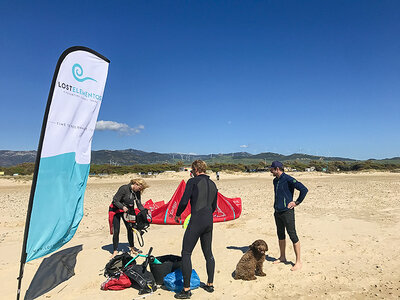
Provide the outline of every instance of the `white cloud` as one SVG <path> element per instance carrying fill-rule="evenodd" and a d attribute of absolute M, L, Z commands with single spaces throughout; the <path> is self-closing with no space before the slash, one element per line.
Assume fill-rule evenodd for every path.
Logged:
<path fill-rule="evenodd" d="M 240 148 L 248 148 L 250 146 L 246 145 L 240 145 Z"/>
<path fill-rule="evenodd" d="M 144 125 L 140 125 L 136 127 L 132 128 L 127 125 L 127 124 L 115 122 L 113 121 L 107 121 L 99 120 L 101 121 L 97 121 L 95 129 L 99 131 L 107 131 L 107 130 L 120 132 L 121 133 L 129 135 L 139 134 L 145 128 Z"/>

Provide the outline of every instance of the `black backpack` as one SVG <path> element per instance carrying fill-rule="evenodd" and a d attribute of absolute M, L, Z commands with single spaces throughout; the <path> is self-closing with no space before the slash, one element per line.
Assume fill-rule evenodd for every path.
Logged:
<path fill-rule="evenodd" d="M 106 265 L 104 271 L 104 276 L 108 278 L 119 278 L 120 274 L 124 273 L 127 277 L 128 276 L 131 282 L 131 286 L 139 290 L 139 295 L 156 291 L 157 287 L 156 282 L 152 273 L 147 270 L 147 266 L 152 258 L 155 259 L 151 255 L 153 248 L 151 247 L 147 255 L 145 255 L 146 258 L 142 265 L 137 265 L 135 260 L 132 256 L 127 253 L 120 254 L 111 259 Z"/>
<path fill-rule="evenodd" d="M 133 227 L 140 232 L 145 231 L 150 225 L 151 221 L 149 221 L 147 217 L 150 216 L 151 219 L 151 215 L 149 215 L 148 211 L 149 210 L 145 208 L 145 209 L 139 211 L 136 216 L 136 221 L 137 222 L 133 223 Z"/>
<path fill-rule="evenodd" d="M 104 276 L 107 277 L 119 277 L 119 274 L 124 271 L 124 268 L 127 263 L 133 259 L 133 257 L 127 253 L 122 253 L 124 254 L 117 255 L 110 260 L 106 265 L 104 271 Z M 130 265 L 135 264 L 137 263 L 134 259 Z"/>
<path fill-rule="evenodd" d="M 147 266 L 152 258 L 151 253 L 153 249 L 151 246 L 148 253 L 147 253 L 145 261 L 141 265 L 135 264 L 131 264 L 122 270 L 126 276 L 128 276 L 131 281 L 132 285 L 131 286 L 139 290 L 139 295 L 153 292 L 157 290 L 157 286 L 156 282 L 152 273 L 147 270 Z"/>
<path fill-rule="evenodd" d="M 136 235 L 140 246 L 143 247 L 144 245 L 143 234 L 148 231 L 145 229 L 149 228 L 151 221 L 152 223 L 151 212 L 149 213 L 148 209 L 144 208 L 145 209 L 141 210 L 136 214 L 134 208 L 130 207 L 127 212 L 124 216 L 125 221 L 127 221 L 130 227 L 136 230 Z M 149 216 L 150 220 L 149 222 L 148 218 Z"/>
<path fill-rule="evenodd" d="M 154 277 L 152 273 L 148 271 L 144 265 L 141 265 L 133 264 L 124 269 L 124 274 L 129 277 L 130 280 L 132 284 L 131 286 L 134 288 L 138 289 L 141 296 L 141 294 L 150 293 L 156 291 L 157 287 Z"/>

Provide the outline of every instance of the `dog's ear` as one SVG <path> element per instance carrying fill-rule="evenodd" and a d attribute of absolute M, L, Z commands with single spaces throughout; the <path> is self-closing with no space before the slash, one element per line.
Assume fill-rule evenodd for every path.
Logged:
<path fill-rule="evenodd" d="M 257 248 L 257 241 L 255 241 L 248 247 L 252 250 L 256 250 Z"/>

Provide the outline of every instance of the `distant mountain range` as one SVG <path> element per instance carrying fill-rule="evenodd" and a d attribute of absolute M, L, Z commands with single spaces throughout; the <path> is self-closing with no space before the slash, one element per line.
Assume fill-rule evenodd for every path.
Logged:
<path fill-rule="evenodd" d="M 289 155 L 284 155 L 270 152 L 255 154 L 255 155 L 245 152 L 241 152 L 222 154 L 217 154 L 199 155 L 175 153 L 166 153 L 148 152 L 132 149 L 124 150 L 106 150 L 92 151 L 91 164 L 98 164 L 124 165 L 143 164 L 168 163 L 175 163 L 182 160 L 186 165 L 196 159 L 201 159 L 209 163 L 238 163 L 249 164 L 258 163 L 261 161 L 268 163 L 275 160 L 284 161 L 291 161 L 298 160 L 306 162 L 312 160 L 335 161 L 355 161 L 357 160 L 346 158 L 317 156 L 297 153 Z M 18 151 L 0 150 L 0 165 L 5 167 L 17 165 L 23 163 L 30 163 L 35 162 L 36 151 Z M 396 157 L 389 159 L 373 160 L 379 162 L 396 163 L 400 163 L 400 157 Z"/>
<path fill-rule="evenodd" d="M 6 166 L 4 167 L 12 166 L 24 163 L 36 162 L 35 161 L 37 151 L 16 151 L 0 150 L 0 166 Z"/>
<path fill-rule="evenodd" d="M 175 163 L 179 161 L 183 161 L 188 164 L 189 163 L 196 159 L 201 159 L 209 163 L 240 163 L 247 164 L 258 163 L 262 161 L 270 162 L 276 160 L 286 161 L 291 160 L 302 160 L 306 161 L 313 160 L 318 160 L 333 161 L 337 160 L 344 161 L 354 161 L 354 160 L 346 158 L 313 156 L 304 154 L 294 154 L 287 156 L 274 153 L 262 153 L 254 155 L 246 152 L 241 152 L 222 154 L 192 155 L 194 154 L 166 153 L 147 152 L 131 149 L 117 151 L 106 150 L 92 151 L 92 163 L 97 164 L 117 164 L 122 165 L 143 164 L 166 163 Z"/>

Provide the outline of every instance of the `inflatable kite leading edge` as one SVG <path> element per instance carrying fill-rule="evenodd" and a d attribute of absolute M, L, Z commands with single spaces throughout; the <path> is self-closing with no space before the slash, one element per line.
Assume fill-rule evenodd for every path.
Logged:
<path fill-rule="evenodd" d="M 163 200 L 155 203 L 151 200 L 148 200 L 144 205 L 144 207 L 151 211 L 152 221 L 153 224 L 166 224 L 175 225 L 179 224 L 174 220 L 179 203 L 185 189 L 185 181 L 182 180 L 171 199 L 166 205 Z M 241 214 L 242 208 L 241 198 L 227 198 L 218 192 L 217 207 L 213 215 L 213 219 L 214 223 L 232 220 L 239 218 Z M 181 216 L 181 221 L 182 223 L 191 212 L 190 201 Z"/>

